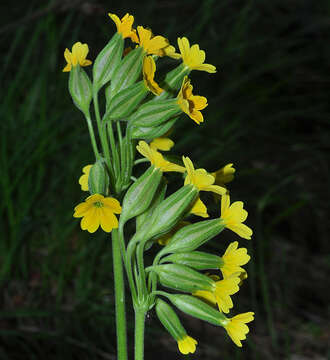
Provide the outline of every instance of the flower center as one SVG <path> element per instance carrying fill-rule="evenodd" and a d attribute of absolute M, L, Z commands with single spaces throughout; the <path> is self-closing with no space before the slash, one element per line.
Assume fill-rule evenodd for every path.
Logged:
<path fill-rule="evenodd" d="M 93 205 L 96 207 L 100 208 L 104 206 L 103 202 L 99 201 L 96 202 L 95 201 Z"/>

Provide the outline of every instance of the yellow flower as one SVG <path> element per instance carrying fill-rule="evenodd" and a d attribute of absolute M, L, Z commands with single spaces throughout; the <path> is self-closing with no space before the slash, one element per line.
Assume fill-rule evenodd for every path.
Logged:
<path fill-rule="evenodd" d="M 230 205 L 230 198 L 229 194 L 224 194 L 221 199 L 221 220 L 225 223 L 225 227 L 228 228 L 236 233 L 241 237 L 247 239 L 251 239 L 251 236 L 253 233 L 251 229 L 243 223 L 246 219 L 248 214 L 247 211 L 243 209 L 243 205 L 244 205 L 242 201 L 237 201 Z"/>
<path fill-rule="evenodd" d="M 241 281 L 237 274 L 238 273 L 234 274 L 229 277 L 219 281 L 216 281 L 214 287 L 214 294 L 219 310 L 225 313 L 228 313 L 231 308 L 233 307 L 233 303 L 231 299 L 230 295 L 232 295 L 239 291 L 239 287 L 238 285 Z"/>
<path fill-rule="evenodd" d="M 183 156 L 183 160 L 187 173 L 184 184 L 191 184 L 199 190 L 204 191 L 210 191 L 222 195 L 226 193 L 226 189 L 217 185 L 213 185 L 215 180 L 213 176 L 204 169 L 199 169 L 195 170 L 193 164 L 189 158 Z"/>
<path fill-rule="evenodd" d="M 117 28 L 117 32 L 121 34 L 124 40 L 126 38 L 131 38 L 134 42 L 136 39 L 136 33 L 134 29 L 132 29 L 132 26 L 134 22 L 134 18 L 133 16 L 126 13 L 126 15 L 120 20 L 118 16 L 114 14 L 110 13 L 108 13 L 109 17 L 114 21 Z"/>
<path fill-rule="evenodd" d="M 230 337 L 237 346 L 242 347 L 242 345 L 241 340 L 245 340 L 246 339 L 246 335 L 249 331 L 248 325 L 244 325 L 254 320 L 254 313 L 252 312 L 246 312 L 248 313 L 243 313 L 235 316 L 232 318 L 228 319 L 228 322 L 224 325 L 223 325 L 227 332 Z"/>
<path fill-rule="evenodd" d="M 177 97 L 177 102 L 181 109 L 193 120 L 198 124 L 204 121 L 202 113 L 200 111 L 207 107 L 207 98 L 200 96 L 196 96 L 192 94 L 193 87 L 190 83 L 190 81 L 187 76 L 185 76 L 182 84 L 181 88 Z"/>
<path fill-rule="evenodd" d="M 178 38 L 178 45 L 182 56 L 183 62 L 190 70 L 196 70 L 205 71 L 211 73 L 216 73 L 216 67 L 210 64 L 204 64 L 205 58 L 205 52 L 199 48 L 199 44 L 195 44 L 190 47 L 189 40 L 185 37 L 181 38 Z"/>
<path fill-rule="evenodd" d="M 165 37 L 161 36 L 153 36 L 152 31 L 148 29 L 143 28 L 143 26 L 138 26 L 137 29 L 138 34 L 138 38 L 134 41 L 138 43 L 143 48 L 147 54 L 152 54 L 160 56 L 162 56 L 164 53 L 166 56 L 164 48 L 168 47 L 169 46 L 169 42 L 168 41 Z"/>
<path fill-rule="evenodd" d="M 185 172 L 185 168 L 176 164 L 172 163 L 168 161 L 163 158 L 162 154 L 152 148 L 144 141 L 139 141 L 138 145 L 136 147 L 140 154 L 142 155 L 150 161 L 153 165 L 161 170 L 161 171 L 166 172 L 181 172 L 181 173 Z"/>
<path fill-rule="evenodd" d="M 88 185 L 88 178 L 90 170 L 91 169 L 93 165 L 88 165 L 84 167 L 83 166 L 82 172 L 83 170 L 83 174 L 79 179 L 79 183 L 81 186 L 81 190 L 83 191 L 87 191 L 89 190 Z"/>
<path fill-rule="evenodd" d="M 200 198 L 198 197 L 193 206 L 191 210 L 190 209 L 190 213 L 195 215 L 198 216 L 205 218 L 209 217 L 209 215 L 207 212 L 207 208 Z"/>
<path fill-rule="evenodd" d="M 190 224 L 190 222 L 184 221 L 180 221 L 172 230 L 158 238 L 155 240 L 159 243 L 158 244 L 163 246 L 167 245 L 175 233 L 179 230 L 185 226 Z"/>
<path fill-rule="evenodd" d="M 103 195 L 97 194 L 93 194 L 87 198 L 84 202 L 80 204 L 75 207 L 75 212 L 73 216 L 77 218 L 82 217 L 81 224 L 82 230 L 86 230 L 91 233 L 93 233 L 97 230 L 99 226 L 106 232 L 111 232 L 113 228 L 118 228 L 118 219 L 114 214 L 121 214 L 121 207 L 119 201 L 114 198 L 108 197 L 105 198 Z"/>
<path fill-rule="evenodd" d="M 222 168 L 218 170 L 215 172 L 211 173 L 215 178 L 215 183 L 222 186 L 227 183 L 231 182 L 234 178 L 235 168 L 233 168 L 233 164 L 227 164 Z"/>
<path fill-rule="evenodd" d="M 143 62 L 143 79 L 146 87 L 155 95 L 160 95 L 164 90 L 161 88 L 159 86 L 155 81 L 154 78 L 156 69 L 156 65 L 154 60 L 152 56 L 145 56 Z"/>
<path fill-rule="evenodd" d="M 187 335 L 186 334 L 183 338 L 178 340 L 178 345 L 179 351 L 183 354 L 194 353 L 196 349 L 197 341 L 191 337 Z"/>
<path fill-rule="evenodd" d="M 77 42 L 73 45 L 71 53 L 67 47 L 65 50 L 64 55 L 66 62 L 67 60 L 67 65 L 64 67 L 63 72 L 67 72 L 71 71 L 71 69 L 79 64 L 81 66 L 87 66 L 92 64 L 92 61 L 86 59 L 89 49 L 87 44 L 83 44 L 79 42 Z"/>
<path fill-rule="evenodd" d="M 239 291 L 238 283 L 239 284 L 241 280 L 238 276 L 238 273 L 229 278 L 220 280 L 219 276 L 215 275 L 210 275 L 208 276 L 214 280 L 214 286 L 213 291 L 203 290 L 198 290 L 191 295 L 198 297 L 214 306 L 217 305 L 220 312 L 228 313 L 233 306 L 232 299 L 231 301 L 230 295 L 232 295 Z"/>
<path fill-rule="evenodd" d="M 166 137 L 157 137 L 159 138 L 155 138 L 150 144 L 150 147 L 155 150 L 168 151 L 174 146 L 174 143 L 170 138 Z"/>
<path fill-rule="evenodd" d="M 224 255 L 222 256 L 223 264 L 220 269 L 222 273 L 224 278 L 228 278 L 231 275 L 235 273 L 247 273 L 241 266 L 247 264 L 251 257 L 247 253 L 247 248 L 238 248 L 238 242 L 236 241 L 230 244 L 227 248 Z M 244 275 L 245 279 L 247 276 Z"/>
<path fill-rule="evenodd" d="M 166 56 L 170 57 L 174 59 L 180 59 L 181 57 L 182 56 L 178 53 L 176 53 L 176 50 L 174 46 L 170 45 L 168 45 L 168 46 L 162 49 L 160 49 L 159 54 L 160 57 Z"/>

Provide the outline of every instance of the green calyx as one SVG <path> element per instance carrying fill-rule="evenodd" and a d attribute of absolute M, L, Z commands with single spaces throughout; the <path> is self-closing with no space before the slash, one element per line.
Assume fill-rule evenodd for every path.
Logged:
<path fill-rule="evenodd" d="M 108 174 L 106 170 L 104 159 L 101 159 L 95 162 L 90 170 L 88 178 L 88 186 L 90 194 L 101 194 L 105 196 L 107 196 L 109 191 L 109 178 Z"/>
<path fill-rule="evenodd" d="M 92 98 L 92 84 L 88 76 L 84 70 L 78 64 L 71 69 L 69 77 L 69 91 L 73 100 L 73 101 L 77 108 L 86 114 L 89 112 L 89 108 Z"/>
<path fill-rule="evenodd" d="M 221 257 L 216 255 L 204 252 L 194 251 L 192 252 L 174 253 L 162 259 L 160 263 L 173 263 L 178 264 L 185 265 L 197 270 L 219 269 L 224 263 Z"/>

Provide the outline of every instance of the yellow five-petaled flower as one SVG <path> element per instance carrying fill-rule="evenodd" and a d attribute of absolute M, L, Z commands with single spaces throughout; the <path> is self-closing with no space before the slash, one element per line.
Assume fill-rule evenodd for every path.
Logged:
<path fill-rule="evenodd" d="M 67 65 L 64 67 L 63 72 L 70 72 L 73 66 L 74 67 L 78 65 L 78 64 L 83 67 L 86 66 L 93 64 L 91 60 L 86 59 L 89 49 L 87 44 L 82 44 L 81 42 L 77 42 L 73 45 L 71 53 L 67 47 L 65 50 L 64 55 L 66 62 L 67 60 Z"/>
<path fill-rule="evenodd" d="M 150 161 L 153 165 L 161 170 L 161 171 L 166 172 L 181 172 L 181 173 L 185 172 L 185 168 L 179 165 L 170 162 L 164 159 L 164 158 L 161 153 L 160 153 L 151 147 L 144 141 L 139 141 L 138 145 L 136 147 L 140 154 L 142 155 Z"/>
<path fill-rule="evenodd" d="M 224 278 L 228 278 L 230 276 L 235 273 L 246 274 L 245 270 L 241 267 L 249 262 L 250 257 L 247 253 L 247 248 L 238 248 L 238 242 L 236 241 L 230 244 L 227 248 L 222 258 L 223 263 L 220 269 L 222 273 Z"/>
<path fill-rule="evenodd" d="M 213 65 L 204 63 L 205 59 L 205 52 L 199 48 L 199 44 L 195 44 L 190 47 L 189 40 L 185 37 L 181 38 L 178 38 L 178 44 L 181 54 L 183 62 L 190 70 L 196 70 L 205 71 L 211 73 L 215 73 L 217 68 Z"/>
<path fill-rule="evenodd" d="M 110 13 L 108 13 L 109 17 L 114 21 L 117 28 L 117 32 L 122 35 L 123 39 L 127 38 L 131 38 L 133 42 L 137 39 L 136 32 L 132 27 L 132 26 L 134 22 L 134 17 L 126 12 L 125 16 L 120 19 L 117 15 Z"/>
<path fill-rule="evenodd" d="M 183 81 L 181 88 L 177 97 L 177 102 L 183 112 L 184 112 L 193 120 L 198 124 L 204 121 L 203 116 L 200 110 L 202 110 L 207 107 L 207 99 L 202 96 L 197 96 L 192 94 L 193 87 L 190 82 L 190 81 L 186 75 Z"/>
<path fill-rule="evenodd" d="M 248 323 L 254 320 L 254 313 L 252 312 L 246 312 L 248 313 L 244 313 L 240 314 L 228 319 L 227 320 L 223 325 L 227 332 L 230 337 L 233 341 L 238 347 L 242 347 L 242 345 L 241 340 L 245 340 L 246 339 L 246 335 L 249 331 L 249 327 L 245 324 Z"/>
<path fill-rule="evenodd" d="M 228 193 L 223 195 L 221 199 L 221 219 L 224 223 L 226 228 L 227 228 L 238 234 L 241 237 L 247 239 L 251 239 L 253 231 L 246 225 L 242 223 L 247 219 L 248 213 L 244 208 L 243 210 L 244 203 L 241 201 L 237 201 L 230 205 L 230 197 Z"/>
<path fill-rule="evenodd" d="M 118 220 L 115 214 L 121 214 L 121 207 L 119 202 L 116 198 L 106 197 L 100 194 L 93 194 L 87 198 L 84 202 L 80 204 L 75 207 L 75 211 L 73 216 L 77 218 L 82 217 L 81 224 L 82 230 L 86 230 L 91 233 L 93 233 L 100 227 L 106 232 L 111 232 L 113 228 L 118 228 Z"/>
<path fill-rule="evenodd" d="M 159 35 L 155 36 L 153 36 L 152 31 L 148 29 L 146 29 L 142 26 L 138 26 L 137 29 L 138 36 L 135 41 L 134 39 L 133 41 L 137 42 L 144 50 L 147 54 L 152 54 L 160 56 L 168 55 L 167 54 L 165 49 L 169 47 L 169 43 L 167 39 L 164 37 Z"/>

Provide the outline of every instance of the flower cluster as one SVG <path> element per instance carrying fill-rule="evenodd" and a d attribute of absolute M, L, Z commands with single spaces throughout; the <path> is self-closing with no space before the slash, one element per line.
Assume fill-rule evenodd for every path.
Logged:
<path fill-rule="evenodd" d="M 74 208 L 74 218 L 81 218 L 81 229 L 93 234 L 100 227 L 104 232 L 115 234 L 121 245 L 121 255 L 125 268 L 135 310 L 144 311 L 155 307 L 159 320 L 177 342 L 179 351 L 183 354 L 194 353 L 198 342 L 188 335 L 172 307 L 159 297 L 166 297 L 175 307 L 188 314 L 224 328 L 237 346 L 241 346 L 249 330 L 246 324 L 254 319 L 252 311 L 229 318 L 225 316 L 234 306 L 232 296 L 238 292 L 247 273 L 243 267 L 250 259 L 246 248 L 239 246 L 237 240 L 231 243 L 221 256 L 195 250 L 226 228 L 244 239 L 251 239 L 252 231 L 245 223 L 248 214 L 242 201 L 231 202 L 227 186 L 234 178 L 235 168 L 229 163 L 216 172 L 196 167 L 188 156 L 177 157 L 169 154 L 175 143 L 168 137 L 180 115 L 188 115 L 198 126 L 205 121 L 202 112 L 209 103 L 205 97 L 193 94 L 193 86 L 189 77 L 192 70 L 204 71 L 211 74 L 216 72 L 216 66 L 205 63 L 205 52 L 196 44 L 191 45 L 187 37 L 177 38 L 179 52 L 163 35 L 154 35 L 151 29 L 140 26 L 134 27 L 134 17 L 128 13 L 122 17 L 109 13 L 117 31 L 94 61 L 91 79 L 83 68 L 93 64 L 88 58 L 88 45 L 77 42 L 63 53 L 67 64 L 62 71 L 69 72 L 69 90 L 75 104 L 83 113 L 86 119 L 95 157 L 95 163 L 83 167 L 79 182 L 82 191 L 89 191 L 89 196 Z M 219 216 L 212 219 L 203 200 L 203 192 L 211 192 L 217 201 L 221 203 Z M 180 62 L 178 66 L 162 76 L 157 73 L 158 62 L 166 55 Z M 152 265 L 145 269 L 143 257 L 144 252 L 155 243 L 161 245 Z M 180 189 L 167 196 L 167 183 L 172 176 L 164 173 L 179 173 L 182 179 Z M 135 218 L 135 230 L 129 241 L 125 242 L 126 221 Z M 99 91 L 103 86 L 104 87 L 106 110 L 101 115 L 98 103 Z M 184 293 L 169 293 L 157 290 L 159 285 Z M 93 126 L 90 108 L 93 102 L 96 126 Z M 200 221 L 186 219 L 193 215 L 204 219 Z M 139 164 L 149 164 L 144 173 Z M 124 44 L 128 39 L 132 43 L 130 48 Z M 93 129 L 98 131 L 98 141 Z M 135 160 L 136 154 L 143 156 Z"/>

